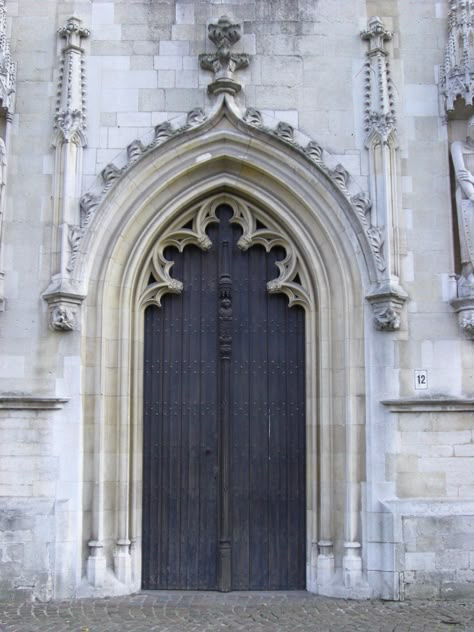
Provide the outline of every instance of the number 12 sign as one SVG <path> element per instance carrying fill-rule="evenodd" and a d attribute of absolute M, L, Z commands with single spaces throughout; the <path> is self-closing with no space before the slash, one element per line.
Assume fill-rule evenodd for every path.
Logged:
<path fill-rule="evenodd" d="M 428 371 L 426 370 L 415 370 L 414 373 L 415 388 L 416 390 L 427 389 L 428 387 Z"/>

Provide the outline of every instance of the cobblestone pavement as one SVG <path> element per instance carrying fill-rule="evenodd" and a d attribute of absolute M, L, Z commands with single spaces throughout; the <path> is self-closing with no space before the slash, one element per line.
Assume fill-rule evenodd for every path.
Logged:
<path fill-rule="evenodd" d="M 103 599 L 89 599 L 48 603 L 0 604 L 0 632 L 167 632 L 248 630 L 257 632 L 316 631 L 320 632 L 355 631 L 385 632 L 392 631 L 474 631 L 474 600 L 442 601 L 422 601 L 398 603 L 378 601 L 352 601 L 318 597 L 305 592 L 283 593 L 228 593 L 168 592 L 141 593 L 133 596 Z"/>

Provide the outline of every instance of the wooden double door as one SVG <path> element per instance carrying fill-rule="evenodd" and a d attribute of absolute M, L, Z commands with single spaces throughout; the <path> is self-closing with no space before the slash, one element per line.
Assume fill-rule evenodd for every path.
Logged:
<path fill-rule="evenodd" d="M 258 245 L 243 253 L 236 245 L 242 229 L 230 222 L 232 211 L 224 206 L 218 210 L 219 223 L 207 227 L 213 246 L 207 253 L 188 245 L 180 255 L 176 250 L 166 254 L 174 262 L 173 275 L 184 282 L 183 294 L 164 296 L 161 307 L 148 307 L 145 314 L 142 585 L 143 589 L 254 590 L 287 590 L 304 588 L 306 571 L 305 462 L 305 316 L 302 307 L 289 308 L 286 296 L 267 294 L 266 282 L 279 276 L 275 262 L 286 254 L 277 248 L 268 253 Z"/>

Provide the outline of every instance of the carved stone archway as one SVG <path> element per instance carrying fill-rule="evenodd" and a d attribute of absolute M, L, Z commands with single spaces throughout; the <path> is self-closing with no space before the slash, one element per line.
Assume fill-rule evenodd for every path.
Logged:
<path fill-rule="evenodd" d="M 371 593 L 364 579 L 362 557 L 361 484 L 365 479 L 365 405 L 364 332 L 373 322 L 365 297 L 377 281 L 376 258 L 354 210 L 353 202 L 332 177 L 292 144 L 233 119 L 233 114 L 221 108 L 209 125 L 199 132 L 193 128 L 186 137 L 171 138 L 160 152 L 151 150 L 125 171 L 96 206 L 80 243 L 74 268 L 76 286 L 85 296 L 82 315 L 84 382 L 84 428 L 89 440 L 83 467 L 95 484 L 89 484 L 91 500 L 86 509 L 84 536 L 89 549 L 87 572 L 89 583 L 99 589 L 110 580 L 108 592 L 137 590 L 140 586 L 141 455 L 143 310 L 148 301 L 158 302 L 164 292 L 180 291 L 180 286 L 171 275 L 162 251 L 172 241 L 181 249 L 189 241 L 204 249 L 207 245 L 205 229 L 219 203 L 232 207 L 235 221 L 243 227 L 241 248 L 258 242 L 268 249 L 281 244 L 288 255 L 281 263 L 279 277 L 269 284 L 269 291 L 284 292 L 290 301 L 306 307 L 307 386 L 307 588 L 315 593 L 365 597 Z M 157 283 L 148 287 L 150 268 Z"/>

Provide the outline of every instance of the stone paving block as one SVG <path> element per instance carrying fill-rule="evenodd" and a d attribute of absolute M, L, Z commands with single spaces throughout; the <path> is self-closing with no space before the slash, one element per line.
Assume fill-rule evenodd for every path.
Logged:
<path fill-rule="evenodd" d="M 399 630 L 403 632 L 449 630 L 453 629 L 466 632 L 474 631 L 474 600 L 467 595 L 462 601 L 412 602 L 352 601 L 319 597 L 303 592 L 220 593 L 167 591 L 152 593 L 141 593 L 127 597 L 75 601 L 51 602 L 46 604 L 16 601 L 0 604 L 0 631 L 5 632 L 67 632 L 149 632 L 153 630 L 178 632 L 224 630 L 240 630 L 256 632 L 339 631 L 372 631 L 377 632 Z"/>

